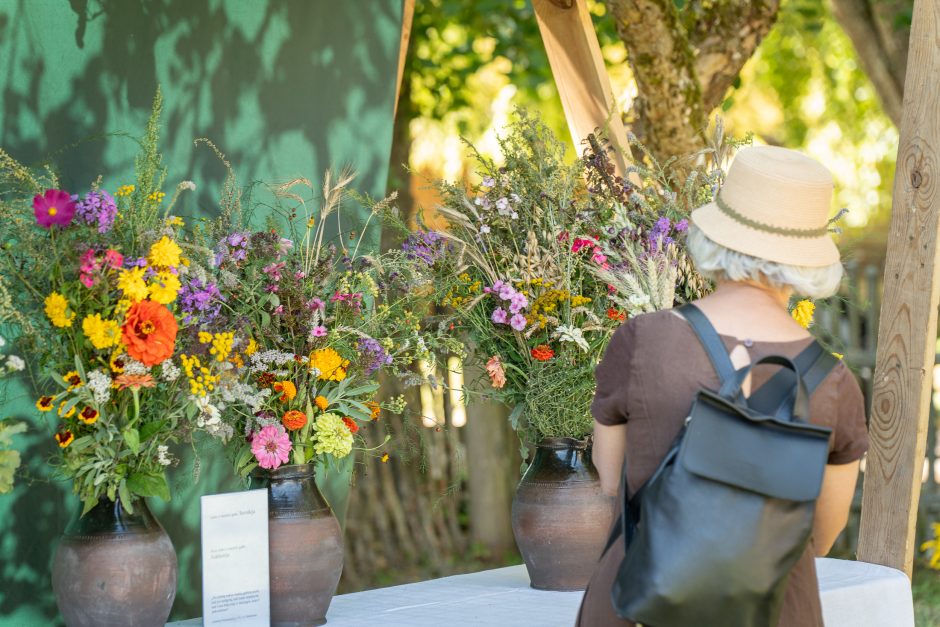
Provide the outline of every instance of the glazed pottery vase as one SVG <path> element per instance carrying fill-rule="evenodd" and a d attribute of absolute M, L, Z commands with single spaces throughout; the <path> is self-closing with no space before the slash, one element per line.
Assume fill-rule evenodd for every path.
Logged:
<path fill-rule="evenodd" d="M 133 500 L 133 515 L 120 502 L 102 498 L 97 505 L 70 525 L 59 543 L 53 560 L 52 581 L 59 611 L 68 627 L 163 627 L 166 623 L 176 595 L 177 583 L 177 557 L 171 540 L 142 499 Z"/>
<path fill-rule="evenodd" d="M 337 520 L 316 485 L 314 464 L 280 466 L 277 470 L 268 471 L 259 469 L 252 473 L 253 480 L 268 488 L 269 530 L 270 604 L 272 627 L 309 627 L 326 623 L 326 614 L 342 573 L 344 550 L 341 530 Z"/>
<path fill-rule="evenodd" d="M 512 503 L 512 526 L 517 545 L 523 557 L 533 588 L 545 590 L 585 590 L 608 537 L 615 513 L 615 499 L 602 494 L 598 475 L 591 460 L 591 449 L 587 442 L 569 438 L 545 438 L 538 445 L 532 462 L 522 477 Z"/>

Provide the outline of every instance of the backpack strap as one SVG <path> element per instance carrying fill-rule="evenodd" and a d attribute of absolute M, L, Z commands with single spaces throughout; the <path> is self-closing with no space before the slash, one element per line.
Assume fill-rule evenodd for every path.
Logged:
<path fill-rule="evenodd" d="M 793 400 L 796 389 L 793 381 L 794 373 L 787 369 L 781 369 L 747 398 L 748 406 L 764 414 L 781 417 L 793 404 Z M 838 359 L 820 345 L 817 341 L 814 341 L 795 358 L 794 362 L 800 372 L 808 396 L 812 394 L 838 363 Z"/>
<path fill-rule="evenodd" d="M 694 330 L 719 377 L 720 383 L 723 384 L 733 378 L 736 371 L 722 340 L 712 324 L 700 309 L 693 304 L 689 303 L 678 308 L 677 312 L 687 320 Z"/>

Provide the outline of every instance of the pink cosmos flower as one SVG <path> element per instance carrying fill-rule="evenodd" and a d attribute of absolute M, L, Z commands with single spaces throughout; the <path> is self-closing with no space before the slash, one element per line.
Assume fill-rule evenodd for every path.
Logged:
<path fill-rule="evenodd" d="M 595 248 L 592 258 L 593 261 L 598 264 L 603 264 L 606 262 L 607 258 L 600 250 L 599 248 Z"/>
<path fill-rule="evenodd" d="M 520 314 L 514 314 L 510 320 L 510 325 L 514 330 L 519 331 L 523 331 L 526 327 L 527 322 L 525 317 Z"/>
<path fill-rule="evenodd" d="M 53 225 L 66 226 L 71 223 L 77 206 L 69 194 L 63 190 L 49 189 L 42 194 L 34 196 L 32 203 L 37 224 L 42 227 L 48 229 Z"/>
<path fill-rule="evenodd" d="M 312 329 L 311 334 L 312 337 L 326 337 L 328 333 L 326 327 L 322 325 L 318 325 Z"/>
<path fill-rule="evenodd" d="M 276 470 L 281 464 L 288 462 L 291 448 L 290 438 L 283 426 L 278 424 L 265 426 L 258 432 L 253 435 L 251 442 L 251 449 L 261 468 Z"/>
<path fill-rule="evenodd" d="M 506 311 L 502 308 L 498 308 L 492 313 L 491 318 L 492 322 L 496 324 L 505 324 L 508 319 L 508 315 Z"/>

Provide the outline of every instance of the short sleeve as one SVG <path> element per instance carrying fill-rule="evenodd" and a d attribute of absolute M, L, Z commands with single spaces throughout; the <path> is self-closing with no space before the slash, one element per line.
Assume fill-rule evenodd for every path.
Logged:
<path fill-rule="evenodd" d="M 626 423 L 629 417 L 627 407 L 629 375 L 635 346 L 636 324 L 634 318 L 619 327 L 611 339 L 601 361 L 595 369 L 596 389 L 590 412 L 598 423 L 610 426 Z"/>
<path fill-rule="evenodd" d="M 836 397 L 838 420 L 834 427 L 832 436 L 833 440 L 829 456 L 828 463 L 836 465 L 850 463 L 860 459 L 868 449 L 869 442 L 863 394 L 854 376 L 844 363 L 840 363 L 837 367 L 840 371 L 834 374 L 840 377 L 836 387 Z"/>

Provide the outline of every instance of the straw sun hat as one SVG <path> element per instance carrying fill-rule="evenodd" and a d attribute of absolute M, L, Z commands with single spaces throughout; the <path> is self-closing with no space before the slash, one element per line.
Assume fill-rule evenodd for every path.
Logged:
<path fill-rule="evenodd" d="M 829 235 L 828 227 L 833 189 L 833 181 L 830 173 L 822 164 L 798 152 L 778 147 L 762 146 L 741 149 L 734 158 L 724 183 L 714 200 L 691 213 L 692 222 L 712 241 L 729 249 L 759 258 L 783 264 L 808 267 L 825 267 L 840 261 L 839 251 Z"/>

